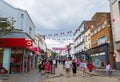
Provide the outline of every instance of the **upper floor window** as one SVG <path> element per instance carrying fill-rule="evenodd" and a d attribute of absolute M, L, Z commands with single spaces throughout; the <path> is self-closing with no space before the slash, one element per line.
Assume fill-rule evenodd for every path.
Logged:
<path fill-rule="evenodd" d="M 31 34 L 32 29 L 33 28 L 29 27 L 29 34 Z"/>
<path fill-rule="evenodd" d="M 21 18 L 24 18 L 24 14 L 22 12 L 21 14 Z"/>
<path fill-rule="evenodd" d="M 102 29 L 100 28 L 102 27 L 98 26 L 98 32 Z"/>
<path fill-rule="evenodd" d="M 120 1 L 118 1 L 119 13 L 120 15 Z"/>
<path fill-rule="evenodd" d="M 108 37 L 104 36 L 98 39 L 98 45 L 105 43 L 106 43 L 107 39 L 107 38 Z"/>
<path fill-rule="evenodd" d="M 103 28 L 107 27 L 106 26 L 106 22 L 103 22 L 102 27 Z"/>
<path fill-rule="evenodd" d="M 98 33 L 97 32 L 96 28 L 94 31 L 94 34 Z"/>

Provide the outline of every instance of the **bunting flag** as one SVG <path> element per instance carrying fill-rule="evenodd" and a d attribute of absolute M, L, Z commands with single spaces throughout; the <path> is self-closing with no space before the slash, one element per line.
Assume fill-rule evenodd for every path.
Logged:
<path fill-rule="evenodd" d="M 76 40 L 72 37 L 70 38 L 65 38 L 67 36 L 71 36 L 72 35 L 73 36 L 73 33 L 77 33 L 78 31 L 78 33 L 84 30 L 82 28 L 78 28 L 74 30 L 70 30 L 65 32 L 66 31 L 63 32 L 51 34 L 45 34 L 46 39 L 57 40 L 62 40 L 60 41 L 65 40 Z M 85 39 L 91 36 L 90 33 L 89 35 L 83 36 L 79 37 L 81 38 L 75 39 L 79 41 L 83 41 L 83 39 Z M 87 27 L 88 29 L 91 28 L 95 27 L 95 29 L 98 25 L 94 24 L 92 25 Z M 104 23 L 102 22 L 100 22 L 99 25 L 100 25 Z M 65 37 L 63 37 L 64 35 Z"/>
<path fill-rule="evenodd" d="M 79 30 L 72 30 L 68 31 L 59 33 L 49 34 L 45 34 L 46 37 L 50 37 L 57 36 L 70 35 Z"/>
<path fill-rule="evenodd" d="M 68 40 L 66 41 L 70 40 L 74 40 L 74 38 L 47 38 L 45 39 L 54 40 Z"/>

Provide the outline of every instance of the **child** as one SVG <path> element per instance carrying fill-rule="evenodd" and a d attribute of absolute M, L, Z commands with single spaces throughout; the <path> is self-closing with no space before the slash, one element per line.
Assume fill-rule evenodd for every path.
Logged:
<path fill-rule="evenodd" d="M 88 65 L 88 68 L 89 72 L 92 72 L 93 68 L 93 66 L 90 62 Z"/>
<path fill-rule="evenodd" d="M 106 69 L 108 73 L 108 75 L 112 75 L 111 67 L 109 63 L 109 61 L 106 66 Z"/>

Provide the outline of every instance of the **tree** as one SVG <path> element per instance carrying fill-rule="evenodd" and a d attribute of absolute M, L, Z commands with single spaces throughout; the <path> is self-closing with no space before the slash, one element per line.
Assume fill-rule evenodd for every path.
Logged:
<path fill-rule="evenodd" d="M 9 33 L 14 29 L 14 23 L 16 22 L 13 17 L 11 18 L 7 19 L 9 18 L 0 18 L 0 33 L 8 34 Z"/>
<path fill-rule="evenodd" d="M 52 55 L 54 58 L 58 55 L 57 54 L 56 52 L 53 52 Z"/>

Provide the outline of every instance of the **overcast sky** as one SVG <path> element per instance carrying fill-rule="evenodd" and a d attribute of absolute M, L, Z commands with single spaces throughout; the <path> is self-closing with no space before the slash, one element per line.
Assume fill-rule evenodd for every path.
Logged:
<path fill-rule="evenodd" d="M 24 9 L 22 10 L 27 10 L 35 25 L 39 34 L 52 34 L 57 33 L 66 32 L 70 30 L 74 30 L 77 29 L 83 20 L 90 20 L 93 15 L 97 12 L 109 12 L 110 10 L 109 5 L 109 1 L 107 0 L 4 0 L 7 2 L 17 8 Z"/>

